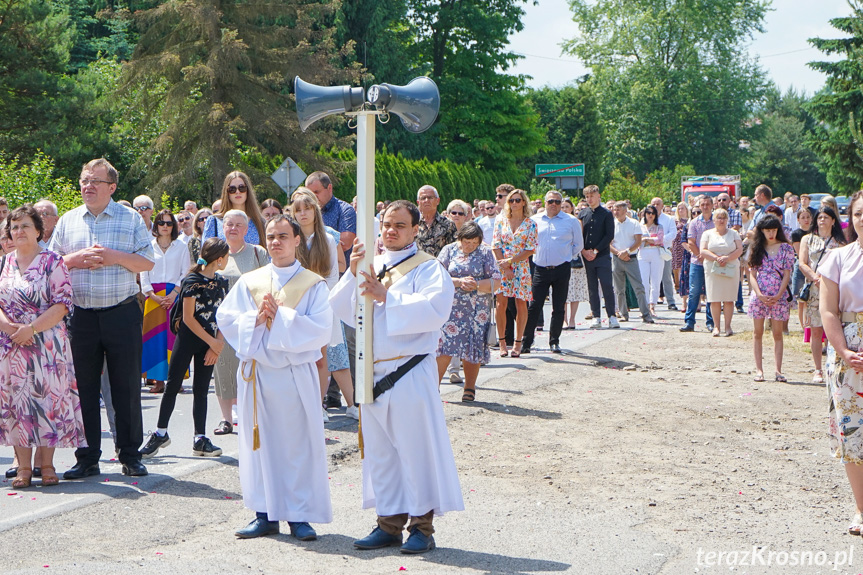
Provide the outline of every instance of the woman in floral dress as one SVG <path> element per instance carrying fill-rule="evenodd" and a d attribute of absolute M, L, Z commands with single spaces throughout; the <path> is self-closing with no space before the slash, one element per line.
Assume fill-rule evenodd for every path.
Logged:
<path fill-rule="evenodd" d="M 537 243 L 537 226 L 530 216 L 532 212 L 525 191 L 516 189 L 509 193 L 502 216 L 496 219 L 493 235 L 493 247 L 495 256 L 502 275 L 501 285 L 496 290 L 496 321 L 500 346 L 500 356 L 505 358 L 509 355 L 504 338 L 507 298 L 515 298 L 516 314 L 514 342 L 512 357 L 520 357 L 522 339 L 527 319 L 527 305 L 532 299 L 532 281 L 528 261 L 535 251 Z"/>
<path fill-rule="evenodd" d="M 748 263 L 752 293 L 750 297 L 749 316 L 754 320 L 754 333 L 753 340 L 756 369 L 755 381 L 764 381 L 762 362 L 762 340 L 766 318 L 772 319 L 771 328 L 774 341 L 775 380 L 779 382 L 787 381 L 782 372 L 784 322 L 788 322 L 791 305 L 789 285 L 795 257 L 793 248 L 786 239 L 781 222 L 776 216 L 767 215 L 758 222 L 755 229 L 755 236 L 751 245 Z"/>
<path fill-rule="evenodd" d="M 589 298 L 588 286 L 585 269 L 580 256 L 571 262 L 571 273 L 567 297 L 566 329 L 571 330 L 575 330 L 577 312 L 580 302 L 587 302 Z M 562 210 L 566 213 L 575 216 L 575 208 L 572 202 L 569 198 L 564 198 Z M 581 224 L 579 219 L 577 221 L 580 230 Z"/>
<path fill-rule="evenodd" d="M 675 220 L 677 233 L 671 247 L 672 257 L 672 270 L 674 282 L 677 289 L 677 293 L 682 296 L 682 303 L 681 311 L 685 311 L 687 304 L 687 298 L 689 290 L 689 276 L 690 254 L 687 249 L 687 228 L 690 217 L 690 211 L 688 205 L 684 202 L 679 202 L 675 208 L 676 212 L 676 216 Z"/>
<path fill-rule="evenodd" d="M 859 288 L 863 280 L 863 193 L 857 192 L 852 196 L 849 206 L 848 245 L 828 252 L 819 268 L 821 279 L 821 317 L 824 329 L 831 344 L 827 349 L 826 376 L 829 399 L 829 420 L 828 425 L 830 448 L 833 455 L 843 463 L 856 502 L 856 514 L 848 530 L 853 535 L 860 535 L 863 530 L 863 497 L 863 436 L 858 428 L 863 427 L 863 291 Z"/>
<path fill-rule="evenodd" d="M 489 362 L 488 333 L 491 323 L 492 292 L 501 277 L 491 248 L 482 244 L 483 231 L 475 222 L 466 222 L 456 234 L 456 242 L 444 247 L 437 258 L 448 271 L 456 288 L 452 310 L 448 321 L 443 325 L 437 355 L 439 375 L 441 380 L 453 357 L 461 359 L 464 367 L 465 381 L 462 402 L 470 402 L 475 400 L 475 386 L 480 365 Z"/>
<path fill-rule="evenodd" d="M 0 273 L 0 414 L 0 444 L 13 446 L 18 460 L 18 472 L 13 484 L 14 488 L 29 487 L 32 477 L 32 448 L 40 446 L 42 486 L 56 485 L 59 481 L 53 463 L 53 449 L 86 446 L 80 404 L 69 342 L 63 318 L 72 307 L 72 290 L 68 271 L 61 256 L 51 251 L 43 250 L 38 244 L 44 232 L 41 218 L 29 204 L 15 209 L 7 218 L 6 234 L 14 241 L 15 251 L 5 256 Z"/>

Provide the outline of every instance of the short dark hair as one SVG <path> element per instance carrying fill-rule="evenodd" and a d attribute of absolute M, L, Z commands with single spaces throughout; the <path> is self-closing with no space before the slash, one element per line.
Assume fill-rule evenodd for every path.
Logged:
<path fill-rule="evenodd" d="M 151 234 L 155 237 L 159 237 L 158 228 L 158 223 L 163 216 L 168 216 L 173 223 L 171 227 L 171 241 L 176 240 L 179 235 L 178 223 L 170 209 L 162 209 L 153 220 L 153 224 L 151 230 Z"/>
<path fill-rule="evenodd" d="M 26 217 L 30 217 L 33 222 L 38 234 L 37 240 L 42 240 L 44 235 L 44 226 L 43 221 L 40 215 L 29 202 L 20 206 L 9 213 L 6 219 L 6 226 L 4 231 L 4 235 L 7 240 L 11 240 L 11 223 Z"/>
<path fill-rule="evenodd" d="M 332 185 L 331 178 L 325 172 L 319 171 L 315 171 L 306 178 L 306 183 L 318 181 L 324 188 L 326 188 Z"/>
<path fill-rule="evenodd" d="M 482 240 L 484 236 L 482 229 L 473 221 L 469 221 L 462 225 L 461 229 L 458 230 L 456 234 L 456 240 L 467 240 L 478 239 Z"/>
<path fill-rule="evenodd" d="M 420 219 L 420 213 L 418 207 L 413 203 L 407 200 L 395 200 L 385 208 L 383 216 L 385 217 L 388 212 L 391 211 L 401 209 L 406 209 L 411 216 L 412 226 L 418 226 Z"/>
<path fill-rule="evenodd" d="M 284 214 L 278 214 L 267 221 L 265 229 L 274 224 L 279 222 L 284 221 L 290 224 L 292 231 L 293 235 L 296 236 L 302 237 L 301 228 L 297 221 L 292 217 L 288 215 Z"/>
<path fill-rule="evenodd" d="M 772 197 L 772 189 L 768 186 L 764 184 L 760 184 L 762 185 L 757 186 L 755 190 L 755 195 L 761 194 L 765 196 L 766 198 L 771 199 Z"/>

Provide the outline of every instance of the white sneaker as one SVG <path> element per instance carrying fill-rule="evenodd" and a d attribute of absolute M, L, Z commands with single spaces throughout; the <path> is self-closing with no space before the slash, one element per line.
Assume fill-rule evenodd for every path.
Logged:
<path fill-rule="evenodd" d="M 461 383 L 463 383 L 463 378 L 457 373 L 451 373 L 450 376 L 450 383 L 456 384 Z"/>
<path fill-rule="evenodd" d="M 347 417 L 355 420 L 359 420 L 359 408 L 355 405 L 347 407 L 346 412 Z"/>
<path fill-rule="evenodd" d="M 323 420 L 324 423 L 330 422 L 330 419 L 328 414 L 326 410 L 322 408 Z"/>
<path fill-rule="evenodd" d="M 609 318 L 609 327 L 613 329 L 618 328 L 620 328 L 620 324 L 616 317 L 613 317 Z"/>
<path fill-rule="evenodd" d="M 601 320 L 600 318 L 594 318 L 589 326 L 590 329 L 601 329 L 602 325 Z"/>

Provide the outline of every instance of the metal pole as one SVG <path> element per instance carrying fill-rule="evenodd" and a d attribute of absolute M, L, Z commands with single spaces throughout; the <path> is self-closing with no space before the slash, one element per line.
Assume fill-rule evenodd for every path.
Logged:
<path fill-rule="evenodd" d="M 375 133 L 377 111 L 359 111 L 357 115 L 357 236 L 364 245 L 366 254 L 358 264 L 358 270 L 367 271 L 373 263 L 375 238 L 373 221 L 375 206 Z M 360 297 L 358 286 L 356 314 L 356 354 L 355 373 L 356 385 L 355 394 L 357 404 L 373 403 L 373 324 L 374 302 L 371 296 Z"/>

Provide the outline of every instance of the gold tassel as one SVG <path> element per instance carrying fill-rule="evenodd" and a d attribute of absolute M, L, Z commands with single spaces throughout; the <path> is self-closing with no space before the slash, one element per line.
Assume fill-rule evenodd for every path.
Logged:
<path fill-rule="evenodd" d="M 246 378 L 245 371 L 245 361 L 243 364 L 242 377 L 247 383 L 251 383 L 253 390 L 253 451 L 260 449 L 261 443 L 258 422 L 257 410 L 256 375 L 256 360 L 253 360 L 251 365 L 250 376 Z"/>
<path fill-rule="evenodd" d="M 361 456 L 361 460 L 364 459 L 364 443 L 362 431 L 362 409 L 360 404 L 356 404 L 359 410 L 358 433 L 358 445 L 360 452 Z"/>

